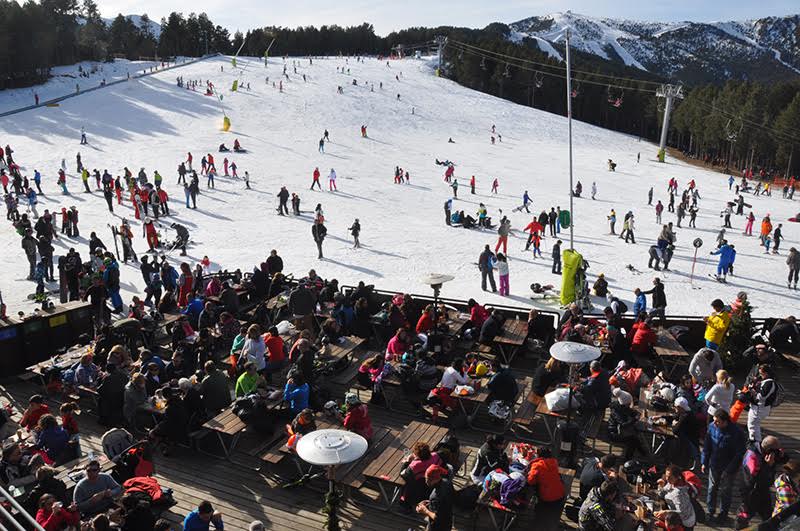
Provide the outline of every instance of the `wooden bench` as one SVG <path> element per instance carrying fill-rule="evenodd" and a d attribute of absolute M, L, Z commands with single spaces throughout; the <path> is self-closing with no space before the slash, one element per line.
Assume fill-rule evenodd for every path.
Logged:
<path fill-rule="evenodd" d="M 489 515 L 493 528 L 497 531 L 507 531 L 512 528 L 517 519 L 526 511 L 534 511 L 535 517 L 535 505 L 531 502 L 536 496 L 532 494 L 527 504 L 520 508 L 511 508 L 501 505 L 497 500 L 485 500 L 482 496 L 478 499 L 476 511 L 481 508 L 485 508 Z M 575 476 L 575 470 L 559 467 L 559 472 L 564 486 L 565 498 L 558 515 L 559 517 L 569 497 Z M 551 522 L 543 522 L 537 519 L 537 528 L 546 529 L 553 529 L 558 527 L 558 520 Z M 502 515 L 502 519 L 498 517 Z"/>
<path fill-rule="evenodd" d="M 385 510 L 390 510 L 400 494 L 405 482 L 400 476 L 403 466 L 403 461 L 415 443 L 422 441 L 427 443 L 432 449 L 447 436 L 448 428 L 418 421 L 412 421 L 399 435 L 391 440 L 377 457 L 373 456 L 368 465 L 363 470 L 364 481 L 369 480 L 377 482 Z"/>
<path fill-rule="evenodd" d="M 536 410 L 540 402 L 544 400 L 542 396 L 535 394 L 531 388 L 513 418 L 512 430 L 516 436 L 523 440 L 543 444 L 546 442 L 536 440 L 532 438 L 532 426 L 536 417 Z"/>

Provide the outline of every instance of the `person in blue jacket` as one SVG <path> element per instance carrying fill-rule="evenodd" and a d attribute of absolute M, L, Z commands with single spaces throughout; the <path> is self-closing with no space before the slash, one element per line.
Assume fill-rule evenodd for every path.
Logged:
<path fill-rule="evenodd" d="M 219 511 L 215 511 L 212 505 L 209 501 L 202 501 L 197 508 L 189 513 L 184 519 L 183 526 L 183 531 L 208 531 L 212 528 L 218 531 L 224 530 L 224 526 L 221 513 Z"/>
<path fill-rule="evenodd" d="M 526 212 L 530 213 L 528 206 L 531 202 L 531 200 L 529 196 L 527 189 L 524 193 L 522 200 L 523 200 L 523 207 L 526 211 Z"/>
<path fill-rule="evenodd" d="M 724 240 L 723 240 L 722 245 L 716 250 L 709 253 L 712 255 L 719 255 L 719 260 L 717 270 L 716 279 L 724 282 L 728 272 L 731 268 L 735 260 L 735 256 L 736 254 L 735 249 Z"/>
<path fill-rule="evenodd" d="M 35 168 L 34 173 L 34 177 L 33 179 L 38 192 L 41 196 L 43 193 L 40 186 L 41 182 L 41 173 L 37 170 Z"/>
<path fill-rule="evenodd" d="M 636 298 L 633 307 L 633 313 L 634 317 L 638 317 L 641 312 L 646 312 L 646 298 L 644 293 L 637 287 L 634 291 Z"/>
<path fill-rule="evenodd" d="M 300 373 L 294 373 L 288 380 L 284 390 L 283 400 L 288 403 L 289 407 L 290 417 L 292 418 L 308 407 L 309 401 L 309 394 L 310 390 L 308 384 L 305 382 Z"/>

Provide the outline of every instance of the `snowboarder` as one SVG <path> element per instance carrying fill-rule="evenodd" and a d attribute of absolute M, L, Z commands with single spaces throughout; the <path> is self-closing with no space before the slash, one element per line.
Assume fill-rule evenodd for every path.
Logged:
<path fill-rule="evenodd" d="M 186 247 L 190 240 L 190 236 L 188 231 L 185 226 L 177 223 L 172 223 L 170 227 L 176 231 L 176 238 L 172 245 L 172 249 L 181 249 L 181 256 L 186 256 Z"/>
<path fill-rule="evenodd" d="M 320 176 L 320 172 L 318 167 L 315 167 L 315 169 L 312 176 L 312 184 L 310 190 L 313 190 L 315 185 L 318 186 L 318 187 L 321 192 Z"/>
<path fill-rule="evenodd" d="M 314 240 L 318 250 L 318 259 L 323 259 L 323 254 L 322 247 L 323 241 L 327 233 L 327 230 L 323 223 L 321 219 L 317 218 L 314 222 L 312 229 L 312 236 Z"/>
<path fill-rule="evenodd" d="M 354 244 L 353 249 L 360 248 L 359 236 L 361 228 L 360 223 L 357 217 L 354 222 L 348 230 L 350 231 L 354 239 Z"/>
<path fill-rule="evenodd" d="M 329 191 L 338 191 L 337 187 L 336 186 L 336 178 L 337 176 L 335 171 L 332 167 L 328 177 L 329 183 Z"/>
<path fill-rule="evenodd" d="M 123 260 L 126 264 L 130 259 L 134 262 L 138 262 L 138 258 L 133 248 L 133 233 L 127 220 L 123 219 L 122 223 L 118 231 L 121 241 L 123 249 Z"/>

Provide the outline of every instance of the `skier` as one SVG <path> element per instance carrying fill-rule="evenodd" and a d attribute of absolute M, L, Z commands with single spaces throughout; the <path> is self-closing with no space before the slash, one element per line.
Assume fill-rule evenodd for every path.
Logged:
<path fill-rule="evenodd" d="M 779 254 L 779 249 L 780 243 L 782 239 L 782 224 L 779 223 L 777 227 L 774 229 L 773 236 L 774 245 L 773 249 L 772 254 Z"/>
<path fill-rule="evenodd" d="M 318 152 L 325 154 L 323 153 L 325 153 L 324 149 L 325 141 L 324 137 L 319 140 Z"/>
<path fill-rule="evenodd" d="M 658 225 L 662 224 L 662 215 L 664 207 L 660 200 L 658 200 L 656 206 L 655 205 L 656 222 Z"/>
<path fill-rule="evenodd" d="M 321 219 L 317 218 L 314 222 L 312 229 L 312 236 L 314 240 L 318 250 L 318 259 L 323 259 L 323 254 L 322 247 L 323 241 L 327 233 L 327 230 L 323 223 Z"/>
<path fill-rule="evenodd" d="M 475 177 L 476 176 L 472 175 L 470 181 L 471 194 L 475 194 L 475 183 L 476 185 Z"/>
<path fill-rule="evenodd" d="M 451 226 L 452 206 L 452 198 L 448 198 L 444 203 L 445 219 L 446 225 Z"/>
<path fill-rule="evenodd" d="M 610 234 L 615 236 L 616 211 L 612 208 L 609 215 L 608 214 L 607 218 L 609 222 L 610 230 Z"/>
<path fill-rule="evenodd" d="M 532 201 L 531 200 L 527 190 L 524 191 L 523 198 L 522 197 L 523 203 L 522 208 L 524 208 L 527 213 L 530 213 L 528 206 Z"/>
<path fill-rule="evenodd" d="M 652 205 L 653 193 L 653 187 L 651 186 L 648 192 L 648 205 Z"/>
<path fill-rule="evenodd" d="M 697 208 L 693 206 L 694 207 L 690 207 L 689 212 L 690 218 L 688 227 L 692 228 L 696 228 L 696 221 L 698 210 Z"/>
<path fill-rule="evenodd" d="M 191 152 L 187 152 L 186 168 L 190 173 L 192 170 L 192 166 L 193 156 Z"/>
<path fill-rule="evenodd" d="M 123 200 L 122 197 L 122 186 L 121 181 L 119 176 L 117 176 L 114 182 L 114 187 L 113 185 L 114 192 L 116 196 L 118 205 L 122 205 Z"/>
<path fill-rule="evenodd" d="M 732 209 L 729 205 L 723 210 L 722 214 L 724 217 L 724 227 L 727 228 L 732 228 L 732 226 L 730 220 L 732 213 Z"/>
<path fill-rule="evenodd" d="M 150 252 L 156 252 L 159 245 L 157 230 L 156 229 L 152 219 L 148 217 L 144 219 L 143 230 L 143 235 L 146 239 Z"/>
<path fill-rule="evenodd" d="M 535 217 L 523 230 L 523 232 L 530 232 L 525 246 L 525 251 L 529 250 L 534 238 L 534 234 L 537 234 L 541 231 L 543 231 L 543 227 Z"/>
<path fill-rule="evenodd" d="M 497 292 L 493 271 L 493 264 L 495 260 L 495 256 L 490 249 L 488 243 L 479 257 L 478 266 L 481 273 L 481 286 L 483 291 L 487 291 L 487 279 L 488 279 L 492 292 Z"/>
<path fill-rule="evenodd" d="M 755 220 L 755 216 L 751 210 L 748 216 L 745 228 L 743 235 L 752 236 L 753 225 Z"/>
<path fill-rule="evenodd" d="M 354 239 L 354 244 L 353 249 L 360 248 L 359 236 L 361 228 L 360 223 L 357 217 L 354 222 L 348 230 L 350 231 Z"/>
<path fill-rule="evenodd" d="M 498 234 L 498 240 L 495 249 L 496 254 L 502 245 L 503 248 L 503 254 L 507 254 L 507 245 L 511 222 L 504 216 L 500 221 L 497 232 Z"/>
<path fill-rule="evenodd" d="M 91 189 L 90 189 L 88 184 L 89 172 L 86 168 L 81 169 L 83 170 L 79 170 L 81 173 L 81 177 L 85 190 L 86 193 L 91 193 Z"/>
<path fill-rule="evenodd" d="M 635 244 L 634 225 L 634 216 L 632 212 L 629 212 L 624 222 L 623 231 L 625 234 L 625 243 L 629 242 Z"/>
<path fill-rule="evenodd" d="M 682 201 L 678 206 L 676 216 L 677 214 L 677 227 L 681 228 L 681 223 L 682 221 L 685 217 L 686 213 L 685 209 L 684 204 Z"/>
<path fill-rule="evenodd" d="M 291 201 L 293 214 L 297 216 L 301 215 L 300 206 L 300 198 L 298 194 L 294 193 L 292 193 Z"/>
<path fill-rule="evenodd" d="M 80 144 L 83 145 L 88 144 L 86 137 L 85 129 L 82 125 L 81 130 L 81 137 Z"/>
<path fill-rule="evenodd" d="M 250 179 L 249 172 L 247 171 L 245 171 L 244 178 L 246 189 L 250 189 Z"/>
<path fill-rule="evenodd" d="M 238 178 L 237 169 L 238 168 L 235 162 L 231 162 L 230 167 L 231 172 L 231 176 L 235 178 Z"/>
<path fill-rule="evenodd" d="M 34 169 L 34 176 L 33 180 L 39 195 L 43 195 L 43 193 L 40 186 L 41 184 L 41 174 L 38 170 Z"/>
<path fill-rule="evenodd" d="M 493 194 L 497 194 L 498 193 L 499 183 L 498 179 L 496 177 L 493 181 L 492 188 L 492 192 Z"/>
<path fill-rule="evenodd" d="M 104 261 L 105 269 L 103 273 L 103 282 L 109 294 L 113 308 L 112 313 L 119 314 L 123 312 L 123 303 L 119 292 L 120 290 L 119 268 L 117 262 L 113 257 L 109 256 Z"/>
<path fill-rule="evenodd" d="M 734 177 L 731 174 L 728 179 L 729 190 L 731 190 L 733 185 L 735 181 Z"/>
<path fill-rule="evenodd" d="M 561 275 L 562 270 L 561 253 L 561 246 L 563 242 L 559 239 L 554 245 L 552 251 L 552 261 L 553 259 L 552 272 L 554 274 Z"/>
<path fill-rule="evenodd" d="M 282 186 L 278 194 L 276 194 L 279 200 L 278 214 L 282 216 L 288 215 L 288 209 L 287 204 L 289 197 L 289 193 L 285 186 Z"/>
<path fill-rule="evenodd" d="M 716 250 L 709 253 L 712 255 L 719 255 L 719 260 L 717 268 L 716 280 L 722 282 L 726 282 L 727 274 L 735 259 L 735 249 L 723 240 L 722 246 Z"/>
<path fill-rule="evenodd" d="M 188 187 L 190 194 L 192 202 L 192 208 L 196 210 L 196 198 L 199 193 L 199 180 L 197 174 L 194 172 L 191 181 Z M 188 201 L 187 203 L 187 209 L 188 207 Z"/>
<path fill-rule="evenodd" d="M 337 176 L 335 170 L 331 167 L 331 171 L 328 177 L 329 183 L 329 191 L 338 191 L 337 187 L 336 186 L 336 178 Z"/>
<path fill-rule="evenodd" d="M 556 228 L 557 223 L 558 219 L 558 215 L 556 212 L 554 207 L 551 207 L 551 210 L 547 217 L 547 223 L 550 229 L 550 236 L 554 237 L 557 235 Z"/>
<path fill-rule="evenodd" d="M 457 195 L 458 185 L 457 179 L 453 179 L 453 181 L 451 185 L 451 187 L 453 191 L 453 197 L 457 199 Z"/>
<path fill-rule="evenodd" d="M 596 199 L 597 189 L 596 182 L 593 181 L 591 189 L 591 199 L 594 200 Z"/>
<path fill-rule="evenodd" d="M 133 234 L 131 229 L 127 220 L 123 219 L 120 227 L 118 231 L 121 241 L 123 249 L 123 260 L 126 264 L 130 258 L 133 262 L 138 262 L 138 258 L 133 248 Z"/>
<path fill-rule="evenodd" d="M 766 237 L 772 232 L 772 226 L 770 216 L 768 213 L 762 220 L 761 226 L 760 237 L 762 245 L 764 245 Z"/>
<path fill-rule="evenodd" d="M 315 169 L 312 176 L 312 184 L 310 190 L 313 190 L 315 185 L 318 186 L 318 187 L 321 192 L 320 176 L 320 172 L 318 167 L 315 167 Z"/>
<path fill-rule="evenodd" d="M 215 188 L 214 178 L 215 176 L 215 172 L 214 170 L 210 168 L 207 173 L 207 188 Z"/>
<path fill-rule="evenodd" d="M 68 216 L 70 221 L 71 234 L 67 233 L 69 237 L 79 237 L 79 228 L 78 230 L 79 214 L 77 209 L 75 206 L 71 206 L 68 212 Z"/>

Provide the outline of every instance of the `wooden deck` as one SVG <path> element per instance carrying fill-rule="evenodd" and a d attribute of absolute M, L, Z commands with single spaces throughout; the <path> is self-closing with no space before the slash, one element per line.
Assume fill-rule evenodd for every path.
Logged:
<path fill-rule="evenodd" d="M 258 435 L 245 431 L 228 460 L 185 448 L 178 448 L 168 457 L 158 455 L 155 460 L 157 478 L 165 486 L 174 489 L 174 497 L 178 503 L 161 516 L 177 523 L 202 500 L 209 500 L 223 513 L 226 529 L 246 529 L 252 520 L 261 520 L 270 529 L 319 530 L 324 524 L 322 493 L 326 486 L 323 481 L 289 489 L 280 485 L 297 477 L 296 467 L 291 463 L 284 463 L 275 470 L 266 468 L 261 458 L 266 444 L 274 439 L 276 435 Z M 380 494 L 374 483 L 366 482 L 356 496 L 346 500 L 340 510 L 343 529 L 373 530 L 378 531 L 392 530 L 423 529 L 424 523 L 412 515 L 407 516 L 379 509 Z M 765 433 L 777 435 L 786 450 L 800 452 L 800 372 L 800 360 L 795 364 L 791 360 L 780 370 L 781 380 L 787 392 L 786 401 L 764 422 Z M 30 395 L 41 391 L 37 381 L 7 378 L 0 386 L 0 403 L 11 402 L 18 411 L 24 408 Z M 413 409 L 391 411 L 378 407 L 370 407 L 374 427 L 401 432 L 415 420 L 429 421 L 413 415 Z M 104 430 L 92 413 L 84 411 L 79 417 L 82 450 L 102 453 L 100 438 Z M 462 457 L 467 456 L 466 467 L 471 467 L 478 449 L 486 434 L 467 428 L 455 432 L 462 445 Z M 456 514 L 454 530 L 491 529 L 488 513 L 484 510 L 474 514 Z M 567 502 L 559 529 L 575 529 L 577 513 L 573 498 L 578 495 L 578 480 L 572 483 L 572 498 Z M 531 513 L 522 513 L 514 529 L 542 529 Z M 528 427 L 538 440 L 547 438 L 542 419 L 536 419 Z M 219 454 L 218 442 L 212 434 L 201 439 L 200 444 Z M 608 451 L 609 446 L 602 431 L 595 447 L 598 455 Z M 463 486 L 468 479 L 458 476 L 455 481 L 457 488 Z M 51 409 L 58 403 L 50 398 Z M 698 525 L 696 530 L 712 529 Z M 746 419 L 744 414 L 740 422 L 743 426 Z M 621 452 L 617 445 L 613 452 Z M 513 440 L 513 433 L 506 436 Z"/>

